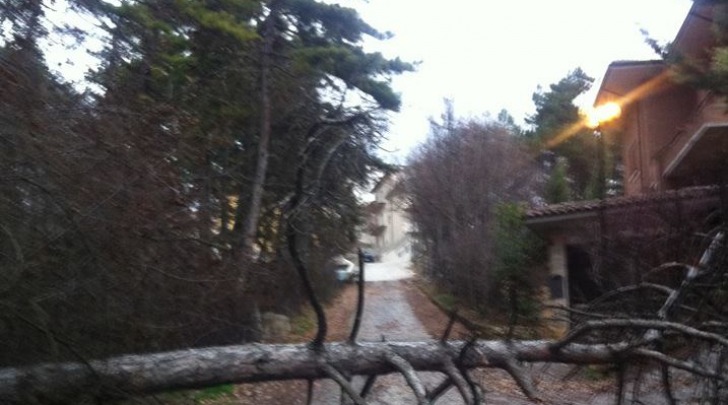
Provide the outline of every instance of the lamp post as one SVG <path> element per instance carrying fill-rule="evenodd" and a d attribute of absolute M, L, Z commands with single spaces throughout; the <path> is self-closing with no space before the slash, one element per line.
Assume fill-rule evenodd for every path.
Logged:
<path fill-rule="evenodd" d="M 604 136 L 601 129 L 602 125 L 617 118 L 621 115 L 621 109 L 618 104 L 611 102 L 592 108 L 586 112 L 586 126 L 592 129 L 594 135 L 597 139 L 598 167 L 598 198 L 602 201 L 606 196 L 606 181 L 605 164 L 606 154 Z"/>
<path fill-rule="evenodd" d="M 604 124 L 617 118 L 621 115 L 621 109 L 619 105 L 615 103 L 607 103 L 593 108 L 586 113 L 586 126 L 592 129 L 594 135 L 597 139 L 598 166 L 597 169 L 598 181 L 599 215 L 600 240 L 599 255 L 600 264 L 604 263 L 607 249 L 606 228 L 606 220 L 604 203 L 607 187 L 605 165 L 606 155 L 604 135 L 601 126 Z"/>

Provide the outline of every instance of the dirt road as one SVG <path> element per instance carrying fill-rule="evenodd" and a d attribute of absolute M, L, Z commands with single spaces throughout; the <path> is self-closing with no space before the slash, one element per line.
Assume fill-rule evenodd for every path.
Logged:
<path fill-rule="evenodd" d="M 365 270 L 366 289 L 364 314 L 359 335 L 360 341 L 380 341 L 384 339 L 391 341 L 412 341 L 432 339 L 411 309 L 400 280 L 410 278 L 413 274 L 409 268 L 409 253 L 405 250 L 385 257 L 383 262 L 367 264 Z M 415 399 L 401 376 L 396 373 L 378 378 L 368 399 L 372 404 L 395 404 L 414 403 Z M 322 381 L 317 386 L 314 404 L 340 404 L 339 388 L 330 381 Z M 360 387 L 364 384 L 363 378 L 357 377 L 354 381 L 355 386 Z M 437 376 L 427 376 L 431 379 Z"/>

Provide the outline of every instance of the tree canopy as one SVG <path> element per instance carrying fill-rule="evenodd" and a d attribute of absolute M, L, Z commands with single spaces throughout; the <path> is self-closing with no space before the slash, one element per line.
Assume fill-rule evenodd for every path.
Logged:
<path fill-rule="evenodd" d="M 599 156 L 597 138 L 591 129 L 586 128 L 583 124 L 583 118 L 574 100 L 590 89 L 594 79 L 589 76 L 580 68 L 576 68 L 559 81 L 550 85 L 548 90 L 539 88 L 532 96 L 537 111 L 525 120 L 532 128 L 524 132 L 523 136 L 535 152 L 544 151 L 554 153 L 556 158 L 552 164 L 554 168 L 546 196 L 549 202 L 555 203 L 573 199 L 590 199 L 599 197 L 598 188 L 599 184 L 597 163 L 603 158 L 606 162 L 606 180 L 616 184 L 620 183 L 617 158 L 618 156 L 619 134 L 611 131 L 605 135 L 606 148 L 604 156 Z M 613 194 L 620 192 L 612 187 L 609 191 Z"/>
<path fill-rule="evenodd" d="M 332 294 L 333 275 L 325 271 L 328 258 L 351 249 L 360 219 L 356 188 L 368 184 L 371 171 L 387 167 L 375 154 L 387 124 L 384 111 L 397 111 L 401 101 L 390 85 L 390 77 L 413 69 L 411 64 L 362 49 L 364 36 L 385 40 L 390 36 L 371 27 L 351 8 L 309 0 L 147 0 L 118 2 L 69 0 L 71 9 L 98 25 L 92 32 L 70 26 L 46 13 L 52 0 L 0 3 L 0 85 L 4 92 L 0 105 L 0 141 L 2 148 L 0 264 L 11 271 L 3 272 L 2 325 L 8 325 L 0 365 L 247 341 L 256 338 L 255 309 L 292 312 L 305 302 L 286 249 L 285 223 L 295 221 L 301 256 L 323 298 Z M 82 42 L 86 36 L 106 38 L 105 48 L 98 56 L 101 66 L 87 75 L 95 90 L 81 93 L 53 74 L 45 62 L 41 45 L 59 36 L 72 37 Z M 296 194 L 305 197 L 295 208 L 291 202 Z"/>

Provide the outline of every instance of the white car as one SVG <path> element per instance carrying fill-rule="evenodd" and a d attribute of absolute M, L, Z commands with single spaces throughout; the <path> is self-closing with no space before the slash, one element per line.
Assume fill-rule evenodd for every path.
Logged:
<path fill-rule="evenodd" d="M 359 273 L 358 269 L 354 263 L 348 260 L 341 256 L 332 259 L 334 272 L 338 281 L 345 282 L 354 282 L 358 280 Z"/>

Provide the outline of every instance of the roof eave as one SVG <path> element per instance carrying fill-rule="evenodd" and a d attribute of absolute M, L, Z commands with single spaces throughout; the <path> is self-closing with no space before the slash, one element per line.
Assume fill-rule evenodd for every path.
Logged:
<path fill-rule="evenodd" d="M 598 214 L 591 209 L 590 211 L 573 213 L 562 214 L 546 215 L 528 219 L 524 220 L 526 225 L 538 225 L 556 222 L 563 222 L 571 220 L 587 218 L 594 217 Z"/>

